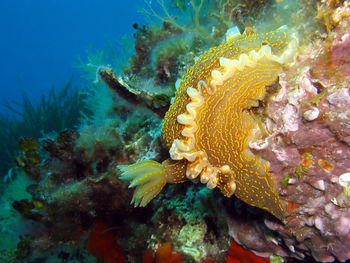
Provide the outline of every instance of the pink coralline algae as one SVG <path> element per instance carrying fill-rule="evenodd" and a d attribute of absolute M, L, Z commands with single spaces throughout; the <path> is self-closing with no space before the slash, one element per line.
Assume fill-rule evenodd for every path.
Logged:
<path fill-rule="evenodd" d="M 344 80 L 332 80 L 333 84 L 323 79 L 324 74 L 313 74 L 314 70 L 309 61 L 300 59 L 292 68 L 280 75 L 277 91 L 269 96 L 266 102 L 264 111 L 265 117 L 263 124 L 268 132 L 267 137 L 250 143 L 251 150 L 260 155 L 270 163 L 270 171 L 276 182 L 278 191 L 287 212 L 283 222 L 279 222 L 271 218 L 248 220 L 241 220 L 242 215 L 230 215 L 227 220 L 231 236 L 239 243 L 252 250 L 259 255 L 275 254 L 283 257 L 288 256 L 305 260 L 310 257 L 319 262 L 332 262 L 336 260 L 343 262 L 350 259 L 350 201 L 345 192 L 345 187 L 339 183 L 340 176 L 350 172 L 350 91 Z M 350 40 L 347 34 L 331 51 L 332 55 L 342 72 L 347 74 L 349 58 L 346 52 L 350 52 Z"/>
<path fill-rule="evenodd" d="M 332 59 L 334 65 L 340 68 L 341 73 L 345 76 L 350 76 L 350 33 L 343 35 L 340 41 L 339 40 L 335 40 L 331 51 Z"/>

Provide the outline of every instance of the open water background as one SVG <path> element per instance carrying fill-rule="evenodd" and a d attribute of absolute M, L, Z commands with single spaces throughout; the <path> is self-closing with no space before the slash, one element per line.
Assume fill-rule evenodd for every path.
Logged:
<path fill-rule="evenodd" d="M 144 0 L 123 1 L 119 0 L 52 0 L 0 0 L 0 112 L 7 114 L 12 114 L 3 106 L 3 102 L 20 101 L 24 91 L 34 100 L 44 94 L 53 86 L 57 89 L 62 88 L 67 81 L 73 78 L 73 85 L 78 86 L 83 84 L 78 69 L 72 66 L 78 62 L 77 57 L 84 57 L 89 46 L 94 50 L 107 48 L 108 43 L 107 39 L 121 39 L 123 35 L 127 35 L 131 38 L 135 31 L 131 26 L 136 22 L 143 25 L 146 21 L 144 16 L 138 12 L 139 8 L 145 7 Z"/>

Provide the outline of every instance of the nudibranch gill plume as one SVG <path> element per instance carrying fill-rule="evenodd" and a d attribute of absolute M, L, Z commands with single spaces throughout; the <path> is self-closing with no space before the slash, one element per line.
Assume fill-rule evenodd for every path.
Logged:
<path fill-rule="evenodd" d="M 132 202 L 136 206 L 144 206 L 159 193 L 166 183 L 179 183 L 188 180 L 199 180 L 210 188 L 218 187 L 223 194 L 228 197 L 233 195 L 250 205 L 265 209 L 278 218 L 283 220 L 284 214 L 284 209 L 277 193 L 274 180 L 269 171 L 269 163 L 250 151 L 248 145 L 254 134 L 259 128 L 257 124 L 249 110 L 258 106 L 260 100 L 264 99 L 265 87 L 275 82 L 284 65 L 292 61 L 297 47 L 297 37 L 291 32 L 286 25 L 272 32 L 257 34 L 253 33 L 239 34 L 228 39 L 224 44 L 211 48 L 203 53 L 188 70 L 186 74 L 178 84 L 174 100 L 163 120 L 162 136 L 169 150 L 171 159 L 166 160 L 161 164 L 151 160 L 141 161 L 135 164 L 118 166 L 122 172 L 121 179 L 131 181 L 129 188 L 136 186 Z"/>

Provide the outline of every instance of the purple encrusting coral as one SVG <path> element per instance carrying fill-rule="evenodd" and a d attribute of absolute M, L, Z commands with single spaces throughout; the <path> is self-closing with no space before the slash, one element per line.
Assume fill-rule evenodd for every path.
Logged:
<path fill-rule="evenodd" d="M 117 77 L 112 68 L 98 66 L 96 85 L 86 95 L 86 103 L 90 110 L 77 131 L 64 131 L 37 141 L 29 138 L 23 139 L 20 144 L 22 153 L 17 159 L 17 177 L 8 184 L 10 189 L 22 189 L 15 196 L 11 190 L 1 201 L 6 204 L 1 211 L 6 231 L 13 237 L 12 247 L 4 249 L 8 262 L 39 260 L 47 253 L 59 253 L 63 245 L 71 247 L 71 258 L 85 263 L 94 260 L 84 252 L 87 237 L 96 224 L 107 225 L 127 262 L 141 262 L 142 256 L 149 249 L 156 251 L 164 242 L 171 242 L 174 248 L 183 254 L 185 262 L 200 262 L 205 259 L 229 263 L 226 255 L 231 238 L 244 247 L 263 257 L 270 257 L 272 262 L 344 262 L 350 259 L 350 59 L 350 1 L 278 1 L 274 4 L 260 1 L 213 1 L 197 6 L 195 1 L 180 10 L 194 14 L 195 27 L 183 20 L 170 16 L 165 4 L 160 1 L 165 12 L 161 27 L 136 27 L 136 53 Z M 279 219 L 264 210 L 250 206 L 235 197 L 226 198 L 215 190 L 210 190 L 199 184 L 186 183 L 166 186 L 145 208 L 134 208 L 129 204 L 133 193 L 120 178 L 121 172 L 118 166 L 148 159 L 159 162 L 169 158 L 169 152 L 161 138 L 162 119 L 174 94 L 175 80 L 183 76 L 199 55 L 217 42 L 224 41 L 224 35 L 229 26 L 239 25 L 240 29 L 246 20 L 252 22 L 253 29 L 247 21 L 246 36 L 252 36 L 252 31 L 271 32 L 288 22 L 291 31 L 300 36 L 293 63 L 282 65 L 277 77 L 258 101 L 246 110 L 252 116 L 254 135 L 247 142 L 250 152 L 268 164 L 269 173 L 275 184 L 274 189 L 282 207 Z M 19 215 L 32 224 L 24 230 L 17 222 Z M 72 245 L 77 245 L 79 252 L 72 252 Z M 14 215 L 13 209 L 20 213 Z"/>

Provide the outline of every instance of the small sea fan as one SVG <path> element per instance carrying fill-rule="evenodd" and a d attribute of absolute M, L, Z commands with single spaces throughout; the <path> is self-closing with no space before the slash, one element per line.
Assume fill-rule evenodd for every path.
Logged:
<path fill-rule="evenodd" d="M 167 182 L 166 179 L 166 174 L 163 165 L 155 161 L 150 160 L 146 160 L 130 165 L 121 165 L 117 167 L 123 172 L 119 179 L 131 181 L 129 188 L 136 186 L 133 197 L 131 203 L 133 203 L 135 207 L 138 206 L 144 207 L 156 196 L 157 196 Z"/>

